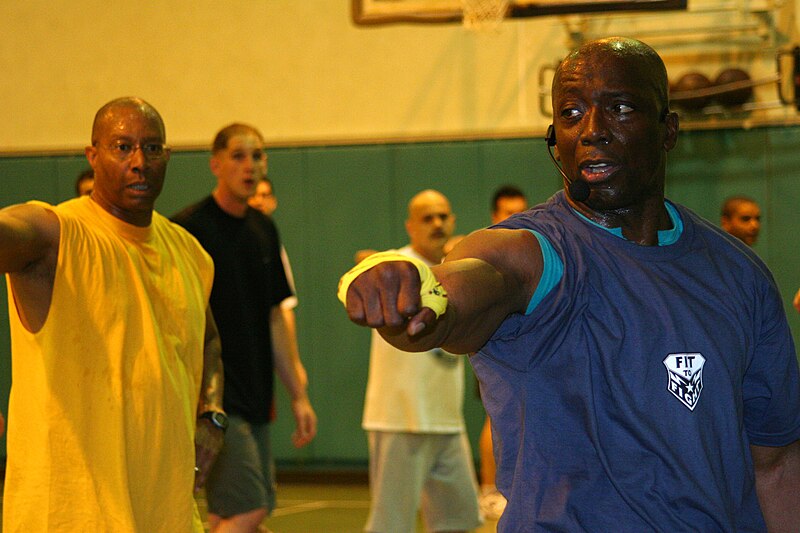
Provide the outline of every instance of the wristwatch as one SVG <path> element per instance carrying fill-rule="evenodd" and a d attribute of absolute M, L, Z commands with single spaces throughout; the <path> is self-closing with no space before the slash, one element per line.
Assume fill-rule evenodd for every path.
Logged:
<path fill-rule="evenodd" d="M 228 419 L 227 415 L 223 412 L 219 411 L 207 411 L 200 414 L 198 418 L 203 419 L 207 419 L 211 421 L 213 425 L 224 432 L 228 426 Z"/>

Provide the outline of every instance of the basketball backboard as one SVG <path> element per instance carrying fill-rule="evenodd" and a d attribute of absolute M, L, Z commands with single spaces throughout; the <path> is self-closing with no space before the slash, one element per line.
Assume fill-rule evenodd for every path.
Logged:
<path fill-rule="evenodd" d="M 462 18 L 462 0 L 352 0 L 352 18 L 356 25 L 373 25 L 397 23 L 441 23 L 460 22 Z M 687 0 L 509 0 L 506 18 L 515 18 L 584 13 L 596 13 L 616 11 L 642 11 L 681 10 L 687 8 Z"/>

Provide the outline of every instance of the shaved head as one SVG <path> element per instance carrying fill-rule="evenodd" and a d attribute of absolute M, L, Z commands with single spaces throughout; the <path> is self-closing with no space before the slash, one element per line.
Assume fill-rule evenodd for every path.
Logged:
<path fill-rule="evenodd" d="M 102 106 L 97 112 L 94 119 L 92 130 L 91 140 L 93 145 L 97 143 L 105 128 L 109 118 L 114 118 L 116 110 L 124 108 L 131 109 L 136 109 L 140 111 L 142 115 L 156 122 L 160 131 L 162 139 L 166 139 L 164 123 L 158 111 L 151 105 L 143 99 L 136 97 L 122 97 L 113 100 Z"/>
<path fill-rule="evenodd" d="M 669 85 L 666 67 L 658 53 L 650 46 L 638 40 L 624 37 L 609 37 L 588 42 L 571 53 L 559 64 L 553 79 L 553 95 L 560 88 L 561 74 L 573 71 L 581 65 L 593 61 L 597 56 L 612 55 L 625 60 L 626 64 L 631 68 L 639 71 L 642 79 L 646 81 L 657 96 L 661 109 L 667 109 Z"/>
<path fill-rule="evenodd" d="M 408 205 L 408 217 L 405 224 L 412 248 L 418 253 L 433 263 L 437 263 L 441 261 L 444 255 L 444 247 L 452 235 L 455 225 L 455 215 L 453 215 L 449 201 L 444 195 L 437 191 L 429 189 L 417 193 L 410 201 Z"/>
<path fill-rule="evenodd" d="M 408 206 L 408 217 L 412 218 L 414 212 L 431 203 L 443 203 L 447 205 L 449 210 L 450 205 L 448 199 L 441 193 L 435 190 L 430 189 L 419 192 L 410 199 Z"/>

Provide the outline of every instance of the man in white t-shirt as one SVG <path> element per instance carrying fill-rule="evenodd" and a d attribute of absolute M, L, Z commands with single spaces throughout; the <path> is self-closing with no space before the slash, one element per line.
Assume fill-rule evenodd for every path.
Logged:
<path fill-rule="evenodd" d="M 428 531 L 468 531 L 481 524 L 477 502 L 476 478 L 463 417 L 464 375 L 464 357 L 436 349 L 418 353 L 405 353 L 391 346 L 373 330 L 371 344 L 370 365 L 363 420 L 369 441 L 371 508 L 365 531 L 407 533 L 415 529 L 417 511 L 420 506 Z M 411 198 L 405 225 L 411 243 L 396 252 L 432 265 L 440 263 L 444 256 L 443 248 L 453 233 L 455 222 L 448 199 L 437 191 L 425 190 Z"/>

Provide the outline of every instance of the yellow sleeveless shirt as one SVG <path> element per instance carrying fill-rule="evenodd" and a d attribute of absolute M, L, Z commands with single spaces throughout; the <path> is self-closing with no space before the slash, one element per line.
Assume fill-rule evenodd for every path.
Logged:
<path fill-rule="evenodd" d="M 32 334 L 21 324 L 10 285 L 8 290 L 12 346 L 12 385 L 9 403 L 7 451 L 8 456 L 3 515 L 5 532 L 203 532 L 194 498 L 194 433 L 203 363 L 205 312 L 213 278 L 213 262 L 191 235 L 155 212 L 150 227 L 135 227 L 115 218 L 87 197 L 48 207 L 60 220 L 60 246 L 49 314 L 41 330 Z"/>

